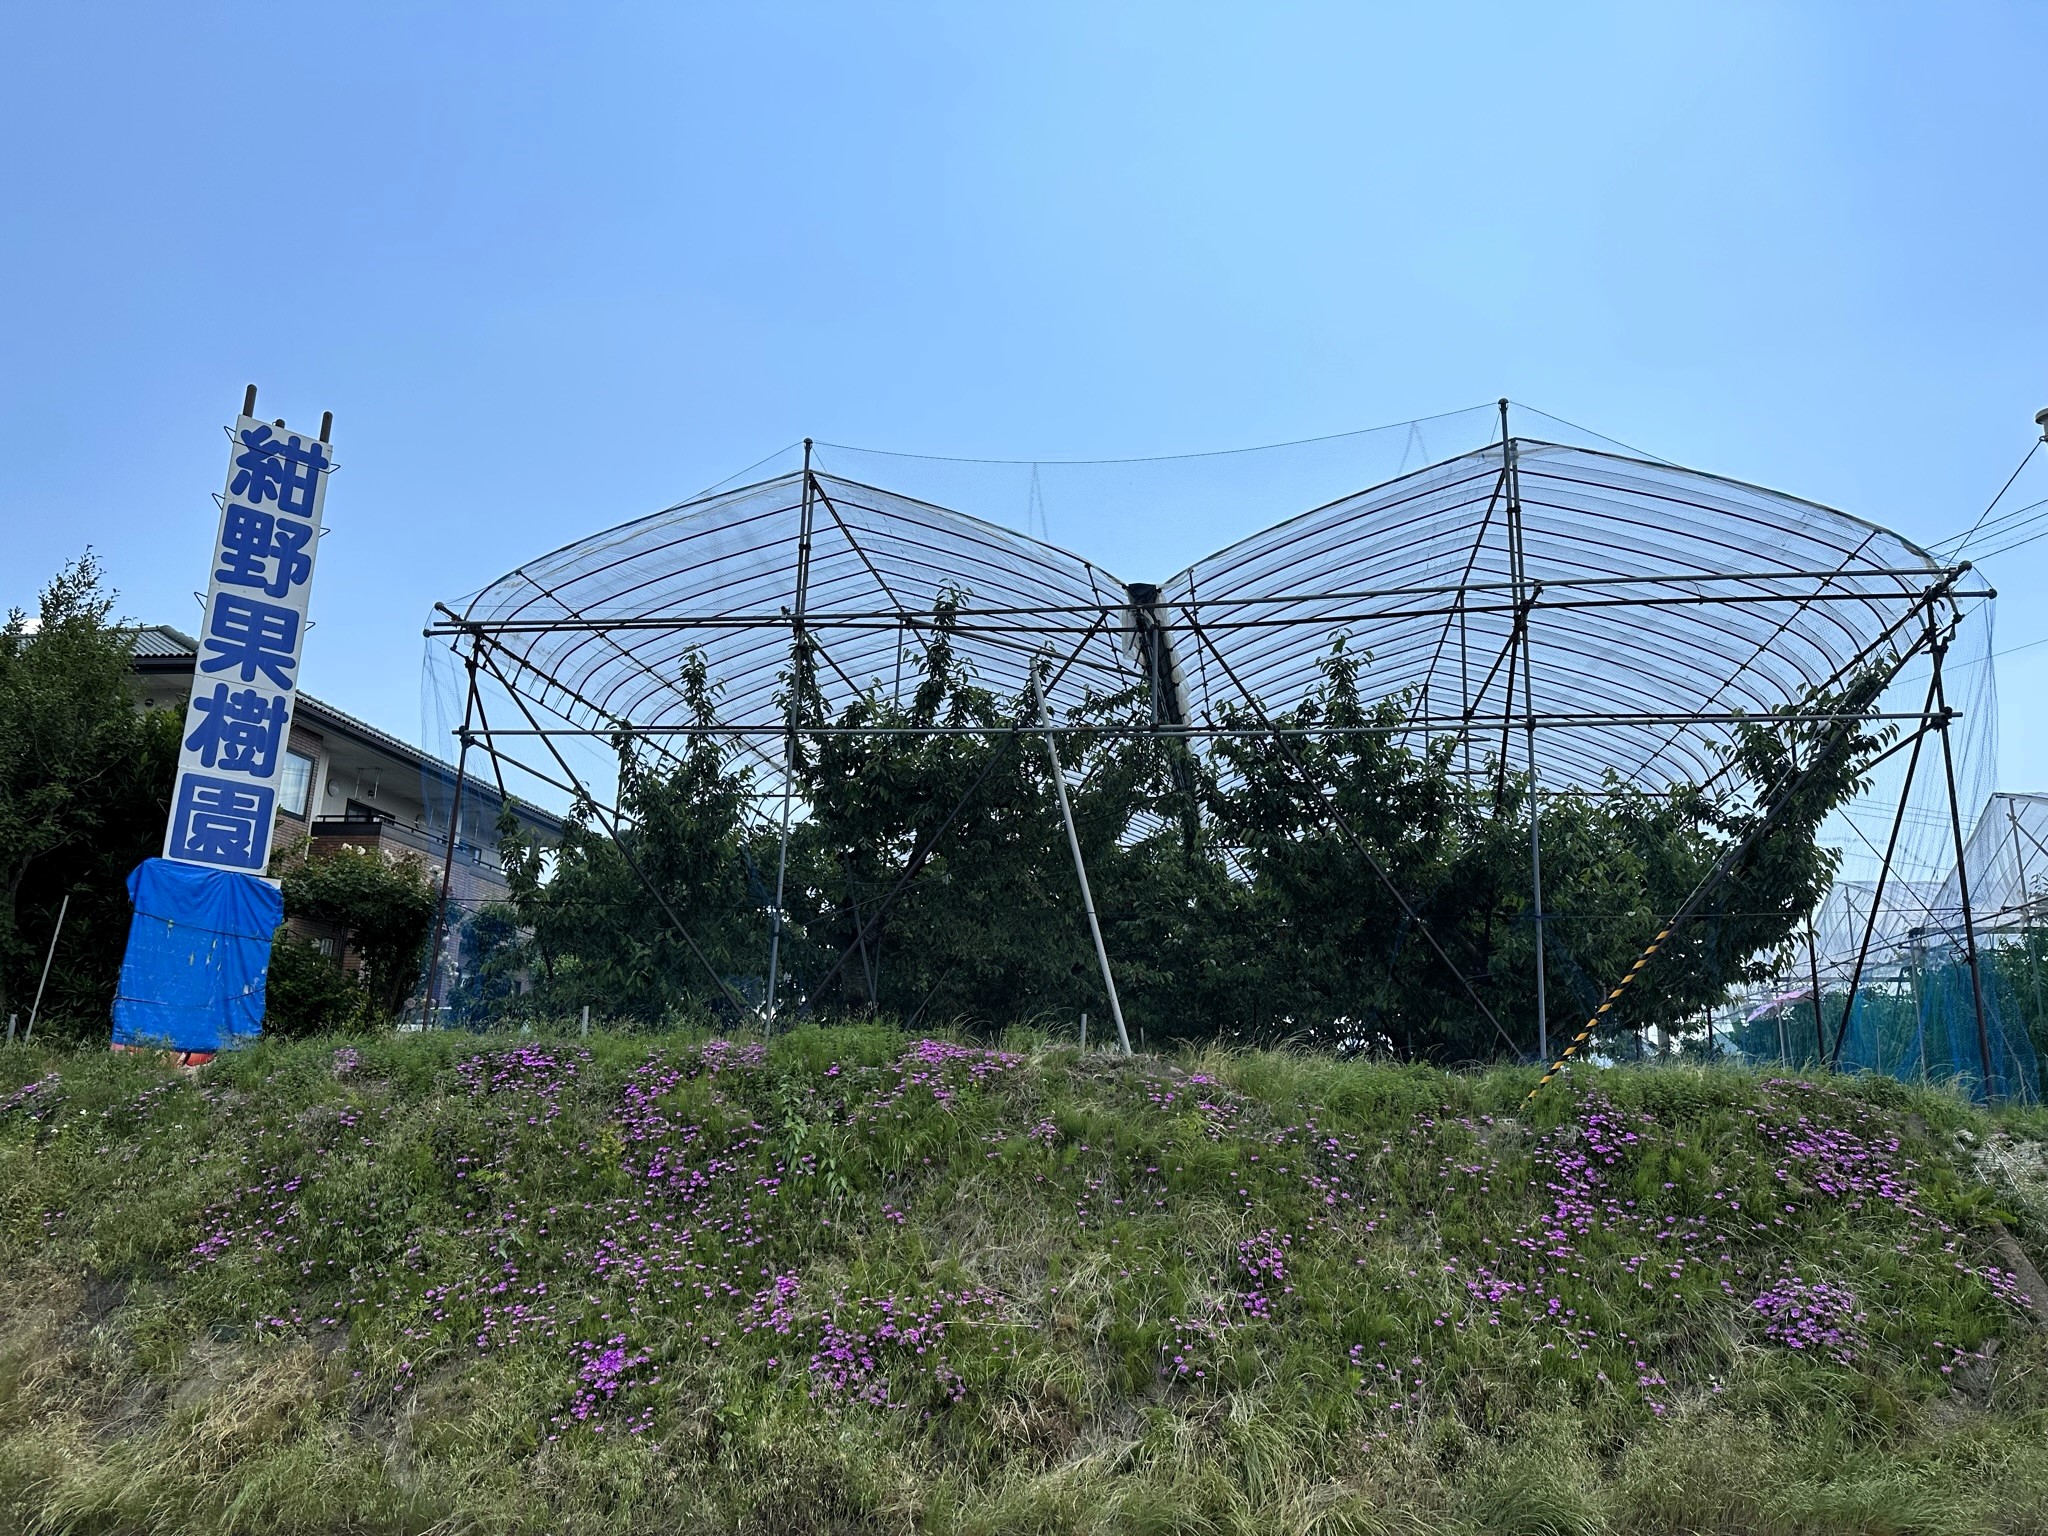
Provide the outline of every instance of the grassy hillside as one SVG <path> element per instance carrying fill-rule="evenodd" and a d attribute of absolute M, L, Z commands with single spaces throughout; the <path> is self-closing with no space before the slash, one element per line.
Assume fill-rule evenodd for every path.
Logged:
<path fill-rule="evenodd" d="M 1263 1054 L 1123 1062 L 1017 1037 L 997 1050 L 867 1029 L 808 1030 L 763 1044 L 602 1038 L 505 1044 L 455 1037 L 259 1046 L 188 1078 L 107 1053 L 0 1055 L 0 1528 L 36 1531 L 1375 1531 L 2048 1531 L 2048 1336 L 2026 1309 L 2012 1241 L 2046 1255 L 2039 1113 L 2002 1120 L 1881 1080 L 1806 1082 L 1684 1070 L 1585 1071 L 1525 1109 L 1529 1071 L 1463 1076 Z"/>

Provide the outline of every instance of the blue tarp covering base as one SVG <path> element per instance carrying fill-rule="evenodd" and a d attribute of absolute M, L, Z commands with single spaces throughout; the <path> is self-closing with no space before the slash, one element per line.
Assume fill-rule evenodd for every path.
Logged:
<path fill-rule="evenodd" d="M 273 934 L 283 921 L 282 895 L 273 884 L 252 875 L 153 858 L 136 867 L 127 880 L 135 911 L 113 1011 L 113 1043 L 191 1051 L 217 1051 L 259 1034 L 265 1010 L 265 984 Z"/>

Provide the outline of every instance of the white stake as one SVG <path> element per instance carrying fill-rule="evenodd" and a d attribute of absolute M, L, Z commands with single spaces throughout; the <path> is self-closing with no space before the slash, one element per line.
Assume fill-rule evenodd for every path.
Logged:
<path fill-rule="evenodd" d="M 70 893 L 66 892 L 60 905 L 60 911 L 52 935 L 37 992 L 23 1039 L 25 1045 L 31 1038 L 57 945 L 68 909 Z"/>

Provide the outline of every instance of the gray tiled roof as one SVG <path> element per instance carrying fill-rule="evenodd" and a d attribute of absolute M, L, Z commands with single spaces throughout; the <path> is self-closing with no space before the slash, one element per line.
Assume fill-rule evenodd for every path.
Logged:
<path fill-rule="evenodd" d="M 196 656 L 197 643 L 194 638 L 168 626 L 151 626 L 130 631 L 132 652 L 137 658 L 164 659 Z"/>

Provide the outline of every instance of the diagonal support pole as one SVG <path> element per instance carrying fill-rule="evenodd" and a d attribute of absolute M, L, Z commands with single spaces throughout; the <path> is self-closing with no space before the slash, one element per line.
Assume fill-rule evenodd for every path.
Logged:
<path fill-rule="evenodd" d="M 1031 687 L 1038 723 L 1047 729 L 1044 736 L 1051 774 L 1070 847 L 1085 914 L 1123 1055 L 1129 1057 L 1132 1053 L 1113 974 L 1104 943 L 1064 777 L 1055 742 L 1049 728 L 1051 723 L 1038 671 L 1034 665 L 1031 675 Z"/>

